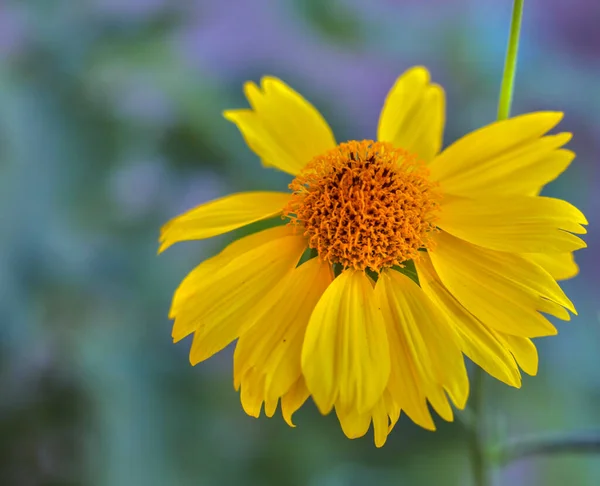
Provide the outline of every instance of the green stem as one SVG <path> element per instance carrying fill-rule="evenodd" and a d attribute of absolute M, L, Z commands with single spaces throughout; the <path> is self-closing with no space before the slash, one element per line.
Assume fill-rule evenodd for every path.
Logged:
<path fill-rule="evenodd" d="M 524 0 L 514 0 L 513 7 L 509 39 L 506 53 L 504 70 L 500 93 L 497 120 L 503 120 L 509 118 L 514 88 L 514 84 L 518 53 L 519 41 L 522 19 L 523 6 Z"/>
<path fill-rule="evenodd" d="M 471 385 L 472 392 L 470 401 L 471 415 L 471 428 L 469 432 L 469 437 L 470 455 L 474 482 L 474 486 L 486 486 L 490 485 L 486 442 L 484 418 L 484 371 L 476 365 Z"/>
<path fill-rule="evenodd" d="M 561 454 L 600 453 L 600 430 L 560 436 L 554 435 L 526 437 L 515 439 L 488 451 L 485 433 L 484 398 L 483 382 L 485 376 L 481 368 L 476 367 L 472 382 L 471 412 L 464 417 L 469 429 L 469 443 L 471 451 L 471 459 L 475 486 L 489 486 L 491 482 L 490 476 L 491 470 L 489 465 L 503 465 L 532 456 L 555 454 Z M 498 121 L 507 119 L 510 115 L 513 94 L 524 0 L 514 0 L 509 38 L 498 107 Z"/>
<path fill-rule="evenodd" d="M 473 378 L 471 405 L 471 417 L 472 427 L 470 431 L 470 441 L 472 469 L 475 486 L 487 486 L 491 484 L 489 462 L 490 458 L 488 458 L 485 432 L 484 399 L 484 371 L 476 366 Z M 517 61 L 524 0 L 514 0 L 510 30 L 499 100 L 497 121 L 509 118 L 512 101 Z"/>

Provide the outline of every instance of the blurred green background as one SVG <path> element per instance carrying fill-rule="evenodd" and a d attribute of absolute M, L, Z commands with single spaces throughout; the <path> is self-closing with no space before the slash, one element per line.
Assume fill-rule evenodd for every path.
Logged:
<path fill-rule="evenodd" d="M 158 229 L 168 218 L 205 201 L 238 190 L 285 189 L 288 176 L 261 168 L 257 157 L 246 148 L 236 128 L 221 117 L 221 110 L 246 106 L 241 83 L 268 73 L 281 77 L 311 100 L 332 124 L 338 140 L 374 138 L 379 109 L 396 76 L 412 64 L 425 64 L 446 88 L 448 103 L 446 143 L 494 119 L 512 2 L 484 0 L 3 0 L 0 4 L 0 416 L 0 485 L 147 485 L 320 485 L 470 485 L 466 435 L 461 423 L 439 423 L 438 433 L 426 432 L 403 417 L 382 450 L 375 449 L 371 435 L 353 442 L 344 437 L 334 416 L 322 417 L 310 403 L 296 414 L 297 429 L 290 429 L 280 417 L 257 420 L 244 415 L 232 385 L 231 348 L 193 369 L 188 362 L 189 339 L 173 346 L 167 314 L 172 293 L 185 274 L 236 235 L 179 245 L 160 257 L 156 256 Z M 531 432 L 587 429 L 600 426 L 599 230 L 600 188 L 600 2 L 593 0 L 529 0 L 525 6 L 524 30 L 513 113 L 557 109 L 567 112 L 560 129 L 575 132 L 570 146 L 579 156 L 564 176 L 547 189 L 547 194 L 564 198 L 582 208 L 590 220 L 589 249 L 579 252 L 580 276 L 563 284 L 579 311 L 579 317 L 559 325 L 560 336 L 539 340 L 540 375 L 525 378 L 521 391 L 487 380 L 489 427 L 499 437 Z M 600 485 L 600 456 L 557 456 L 517 462 L 498 473 L 498 485 Z"/>

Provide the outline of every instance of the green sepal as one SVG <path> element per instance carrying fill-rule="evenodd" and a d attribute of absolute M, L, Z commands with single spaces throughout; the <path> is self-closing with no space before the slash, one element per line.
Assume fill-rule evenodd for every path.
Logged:
<path fill-rule="evenodd" d="M 408 260 L 403 263 L 403 267 L 398 266 L 394 266 L 391 268 L 407 276 L 416 283 L 420 286 L 418 274 L 413 260 Z"/>

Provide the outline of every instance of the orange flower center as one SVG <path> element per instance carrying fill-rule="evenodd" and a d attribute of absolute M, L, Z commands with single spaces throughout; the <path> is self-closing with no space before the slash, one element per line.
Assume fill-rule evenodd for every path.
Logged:
<path fill-rule="evenodd" d="M 345 268 L 380 270 L 418 257 L 419 250 L 431 248 L 431 236 L 435 228 L 441 195 L 436 185 L 428 180 L 429 172 L 424 163 L 404 150 L 393 147 L 389 142 L 359 141 L 350 141 L 314 158 L 289 185 L 294 195 L 283 213 L 295 224 L 302 226 L 311 248 L 316 249 L 322 260 L 340 264 Z"/>

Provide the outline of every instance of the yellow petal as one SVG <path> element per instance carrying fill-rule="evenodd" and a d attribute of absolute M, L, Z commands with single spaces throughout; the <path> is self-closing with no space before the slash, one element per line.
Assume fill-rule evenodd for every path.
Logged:
<path fill-rule="evenodd" d="M 228 232 L 254 222 L 269 218 L 280 214 L 290 198 L 290 194 L 275 192 L 250 192 L 230 195 L 201 205 L 173 219 L 164 225 L 161 231 L 159 252 L 163 251 L 175 243 L 182 241 L 204 239 Z"/>
<path fill-rule="evenodd" d="M 372 418 L 374 433 L 374 440 L 377 448 L 381 448 L 385 443 L 389 434 L 399 419 L 401 410 L 397 403 L 394 400 L 388 389 L 377 404 L 372 413 Z"/>
<path fill-rule="evenodd" d="M 441 231 L 436 236 L 437 245 L 429 254 L 434 267 L 441 281 L 451 294 L 471 313 L 489 327 L 511 334 L 527 337 L 534 337 L 556 334 L 556 328 L 536 311 L 541 310 L 563 318 L 561 306 L 574 312 L 574 307 L 551 276 L 540 267 L 517 255 L 504 252 L 499 252 L 478 247 Z"/>
<path fill-rule="evenodd" d="M 327 287 L 334 278 L 330 264 L 320 262 L 318 258 L 314 258 L 294 269 L 280 285 L 280 293 L 267 312 L 262 315 L 251 328 L 239 337 L 234 356 L 234 381 L 237 389 L 240 379 L 248 369 L 255 367 L 266 376 L 265 385 L 269 399 L 274 400 L 285 394 L 301 374 L 300 357 L 306 329 L 311 314 L 316 304 Z"/>
<path fill-rule="evenodd" d="M 265 231 L 261 231 L 239 239 L 233 242 L 217 255 L 203 262 L 187 275 L 179 286 L 174 295 L 169 315 L 170 318 L 174 319 L 182 307 L 187 304 L 194 305 L 193 301 L 201 299 L 203 290 L 210 282 L 210 277 L 221 267 L 226 265 L 235 258 L 243 254 L 275 239 L 287 237 L 293 234 L 290 226 L 283 225 Z M 180 328 L 181 320 L 174 326 L 172 336 L 175 342 L 179 341 L 194 331 L 196 327 Z"/>
<path fill-rule="evenodd" d="M 240 396 L 242 406 L 245 412 L 250 416 L 257 418 L 260 416 L 260 413 L 264 399 L 264 375 L 259 374 L 255 369 L 251 369 L 244 375 Z"/>
<path fill-rule="evenodd" d="M 358 413 L 369 411 L 381 396 L 388 380 L 390 369 L 390 361 L 388 343 L 383 318 L 375 300 L 371 283 L 364 272 L 347 270 L 334 280 L 324 293 L 314 309 L 307 328 L 302 354 L 302 369 L 308 387 L 318 407 L 323 414 L 328 413 L 336 402 L 344 409 L 355 408 Z"/>
<path fill-rule="evenodd" d="M 281 398 L 281 406 L 283 418 L 290 427 L 295 427 L 292 421 L 292 416 L 305 402 L 310 395 L 303 376 L 301 376 L 285 395 Z"/>
<path fill-rule="evenodd" d="M 481 196 L 495 193 L 499 195 L 520 194 L 531 196 L 538 196 L 544 186 L 558 177 L 569 167 L 575 158 L 575 151 L 557 148 L 568 142 L 571 138 L 571 133 L 560 133 L 540 138 L 535 146 L 535 152 L 520 155 L 512 154 L 504 157 L 510 157 L 513 169 L 510 173 L 505 176 L 499 173 L 493 178 L 493 172 L 489 173 L 491 181 L 487 184 L 484 182 L 465 193 L 472 197 L 476 194 Z M 513 165 L 515 161 L 521 166 Z"/>
<path fill-rule="evenodd" d="M 355 408 L 345 409 L 342 407 L 336 406 L 336 414 L 345 435 L 350 439 L 355 439 L 363 436 L 368 432 L 372 417 L 371 412 L 365 412 L 359 413 Z"/>
<path fill-rule="evenodd" d="M 391 432 L 391 431 L 395 426 L 399 419 L 401 414 L 401 410 L 399 406 L 395 405 L 394 406 L 393 410 L 388 408 L 388 410 L 390 414 L 389 419 L 390 417 L 390 421 L 388 429 L 388 436 Z"/>
<path fill-rule="evenodd" d="M 443 89 L 438 85 L 430 83 L 430 74 L 424 67 L 413 67 L 399 77 L 387 96 L 380 117 L 378 129 L 378 140 L 391 142 L 394 146 L 404 148 L 409 152 L 417 154 L 421 160 L 430 161 L 439 152 L 442 142 L 445 119 L 445 97 Z"/>
<path fill-rule="evenodd" d="M 245 93 L 253 109 L 231 110 L 224 112 L 225 118 L 236 124 L 248 145 L 261 159 L 266 166 L 272 166 L 290 174 L 295 175 L 314 157 L 335 147 L 336 143 L 330 127 L 313 105 L 279 79 L 265 76 L 261 81 L 261 88 L 251 82 L 246 83 L 244 87 Z"/>
<path fill-rule="evenodd" d="M 279 398 L 272 399 L 268 397 L 265 397 L 265 415 L 270 418 L 274 416 L 279 400 Z"/>
<path fill-rule="evenodd" d="M 348 438 L 353 439 L 364 436 L 367 432 L 372 421 L 373 424 L 375 447 L 382 447 L 385 443 L 389 434 L 399 419 L 401 407 L 393 400 L 389 390 L 385 389 L 384 393 L 370 412 L 360 413 L 354 409 L 346 410 L 341 407 L 336 405 L 336 413 L 343 431 Z"/>
<path fill-rule="evenodd" d="M 471 197 L 494 194 L 529 194 L 556 177 L 568 166 L 574 155 L 567 151 L 555 152 L 557 148 L 570 140 L 570 134 L 560 134 L 544 138 L 539 138 L 557 125 L 563 115 L 556 112 L 540 112 L 520 116 L 490 124 L 465 136 L 447 148 L 431 162 L 430 167 L 432 180 L 439 181 L 445 194 L 453 194 Z"/>
<path fill-rule="evenodd" d="M 255 368 L 252 368 L 247 370 L 241 380 L 241 385 L 240 398 L 242 407 L 247 414 L 258 419 L 263 403 L 265 408 L 265 415 L 270 418 L 275 414 L 279 398 L 269 399 L 265 393 L 265 375 Z"/>
<path fill-rule="evenodd" d="M 389 411 L 384 397 L 382 397 L 377 404 L 372 414 L 372 418 L 374 433 L 374 439 L 376 447 L 380 448 L 385 444 L 388 435 L 391 429 L 389 417 L 390 413 L 395 415 L 396 411 Z M 399 416 L 399 408 L 397 408 L 398 414 Z"/>
<path fill-rule="evenodd" d="M 428 255 L 424 255 L 422 259 L 415 263 L 419 278 L 420 286 L 427 295 L 446 316 L 453 325 L 460 338 L 460 347 L 465 354 L 488 373 L 501 381 L 517 388 L 521 386 L 521 377 L 517 364 L 510 352 L 496 336 L 495 332 L 486 326 L 462 306 L 443 285 L 435 272 Z"/>
<path fill-rule="evenodd" d="M 431 431 L 436 428 L 427 405 L 427 397 L 421 384 L 423 380 L 406 342 L 399 328 L 394 324 L 393 319 L 386 307 L 382 307 L 386 324 L 388 339 L 390 346 L 391 369 L 388 387 L 402 410 L 418 425 Z"/>
<path fill-rule="evenodd" d="M 401 409 L 397 402 L 394 400 L 388 388 L 384 394 L 384 401 L 385 405 L 390 421 L 388 428 L 388 435 L 399 420 L 401 412 Z"/>
<path fill-rule="evenodd" d="M 427 404 L 427 397 L 424 391 L 423 382 L 428 379 L 422 372 L 422 368 L 417 365 L 421 363 L 420 359 L 415 361 L 402 327 L 396 321 L 403 317 L 397 315 L 396 306 L 391 306 L 388 300 L 388 296 L 384 293 L 385 286 L 380 284 L 375 287 L 384 317 L 390 350 L 391 368 L 388 388 L 401 409 L 418 425 L 429 430 L 435 430 L 435 426 Z"/>
<path fill-rule="evenodd" d="M 456 198 L 447 198 L 443 203 L 441 219 L 438 224 L 440 228 L 453 235 L 474 244 L 495 250 L 519 253 L 552 253 L 569 252 L 585 247 L 585 242 L 571 233 L 586 233 L 582 225 L 587 224 L 587 220 L 577 208 L 563 200 L 544 197 L 516 196 L 509 197 L 481 198 L 476 199 Z"/>
<path fill-rule="evenodd" d="M 175 319 L 180 308 L 191 299 L 198 298 L 201 291 L 206 283 L 206 279 L 228 261 L 221 258 L 221 255 L 217 255 L 203 262 L 191 271 L 184 279 L 178 287 L 174 294 L 169 314 L 169 319 Z M 194 331 L 196 327 L 181 327 L 182 322 L 181 320 L 173 327 L 172 334 L 173 342 L 177 342 L 185 337 Z"/>
<path fill-rule="evenodd" d="M 569 252 L 570 253 L 561 253 L 541 254 L 537 253 L 529 254 L 523 254 L 522 256 L 539 265 L 549 273 L 557 280 L 565 280 L 576 276 L 579 272 L 579 268 L 574 259 L 573 253 Z"/>
<path fill-rule="evenodd" d="M 249 251 L 239 254 L 207 278 L 202 286 L 201 298 L 188 300 L 177 312 L 175 326 L 181 329 L 196 329 L 190 355 L 191 364 L 195 364 L 208 358 L 225 347 L 239 336 L 245 329 L 250 327 L 262 313 L 269 308 L 279 291 L 278 285 L 295 267 L 306 247 L 305 239 L 299 235 L 288 235 L 267 242 Z M 277 229 L 271 230 L 275 236 L 281 230 Z"/>
<path fill-rule="evenodd" d="M 430 429 L 434 428 L 422 398 L 427 397 L 438 412 L 445 418 L 452 419 L 451 410 L 442 389 L 446 389 L 458 408 L 464 408 L 468 395 L 469 388 L 467 375 L 462 354 L 458 346 L 458 337 L 445 316 L 434 304 L 414 281 L 399 272 L 391 270 L 380 273 L 375 291 L 387 324 L 388 340 L 396 344 L 397 348 L 391 348 L 392 374 L 388 385 L 392 396 L 399 405 L 416 423 Z"/>
<path fill-rule="evenodd" d="M 518 336 L 497 332 L 496 334 L 498 338 L 511 352 L 519 365 L 524 372 L 532 376 L 536 376 L 538 369 L 538 355 L 536 347 L 530 339 Z"/>

